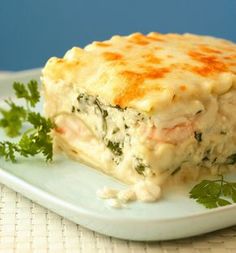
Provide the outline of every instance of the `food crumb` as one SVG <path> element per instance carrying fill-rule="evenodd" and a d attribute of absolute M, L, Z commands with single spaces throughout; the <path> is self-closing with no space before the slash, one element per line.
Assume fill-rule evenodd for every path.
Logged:
<path fill-rule="evenodd" d="M 108 199 L 115 198 L 117 195 L 118 191 L 115 189 L 104 186 L 102 189 L 97 190 L 97 192 L 96 193 L 99 198 Z"/>
<path fill-rule="evenodd" d="M 103 199 L 107 199 L 107 203 L 110 207 L 117 208 L 123 208 L 126 203 L 138 200 L 138 201 L 147 202 L 154 202 L 160 199 L 161 195 L 161 187 L 152 182 L 147 180 L 144 181 L 141 181 L 137 183 L 132 186 L 127 187 L 126 189 L 118 190 L 111 188 L 105 186 L 97 191 L 97 195 L 98 197 Z"/>
<path fill-rule="evenodd" d="M 126 189 L 119 191 L 117 195 L 118 199 L 119 199 L 123 202 L 125 203 L 136 200 L 136 195 L 134 191 L 132 189 L 128 188 L 129 189 Z"/>
<path fill-rule="evenodd" d="M 116 208 L 119 209 L 117 208 L 122 208 L 123 206 L 120 200 L 118 199 L 110 198 L 112 199 L 108 199 L 107 202 L 110 207 Z"/>

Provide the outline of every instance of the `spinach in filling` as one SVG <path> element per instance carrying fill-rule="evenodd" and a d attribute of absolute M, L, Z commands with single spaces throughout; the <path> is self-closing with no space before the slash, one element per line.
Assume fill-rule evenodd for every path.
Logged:
<path fill-rule="evenodd" d="M 144 175 L 145 175 L 145 169 L 150 167 L 144 163 L 143 159 L 137 157 L 136 160 L 135 170 L 139 173 L 137 174 Z"/>
<path fill-rule="evenodd" d="M 118 142 L 113 142 L 109 140 L 108 141 L 106 146 L 108 146 L 106 147 L 110 149 L 113 154 L 117 156 L 121 156 L 123 153 L 121 146 L 122 145 Z"/>
<path fill-rule="evenodd" d="M 198 131 L 195 131 L 194 134 L 194 138 L 199 142 L 203 141 L 202 140 L 202 133 Z"/>
<path fill-rule="evenodd" d="M 232 165 L 236 163 L 236 153 L 235 153 L 233 154 L 232 154 L 226 158 L 225 164 Z"/>

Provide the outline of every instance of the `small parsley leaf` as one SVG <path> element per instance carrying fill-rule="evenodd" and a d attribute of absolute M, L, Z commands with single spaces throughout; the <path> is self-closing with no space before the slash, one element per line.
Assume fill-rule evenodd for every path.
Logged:
<path fill-rule="evenodd" d="M 224 206 L 232 204 L 230 203 L 232 202 L 230 202 L 227 200 L 220 198 L 219 198 L 217 202 L 218 206 Z"/>
<path fill-rule="evenodd" d="M 5 100 L 5 101 L 9 108 L 8 110 L 0 108 L 0 113 L 2 114 L 2 118 L 0 120 L 0 127 L 1 127 L 5 130 L 6 134 L 10 137 L 15 137 L 19 135 L 24 121 L 25 121 L 27 115 L 27 111 L 21 106 L 16 105 L 16 104 L 9 99 L 10 100 Z"/>
<path fill-rule="evenodd" d="M 218 207 L 232 204 L 233 202 L 236 203 L 236 183 L 225 181 L 222 175 L 221 178 L 216 180 L 204 180 L 198 184 L 193 187 L 189 194 L 190 194 L 190 198 L 194 199 L 199 203 L 203 205 L 207 208 L 214 208 Z"/>
<path fill-rule="evenodd" d="M 232 191 L 232 199 L 235 204 L 236 202 L 236 190 L 234 188 Z"/>
<path fill-rule="evenodd" d="M 7 141 L 5 142 L 0 142 L 0 156 L 4 157 L 6 161 L 7 160 L 11 160 L 13 162 L 17 161 L 16 160 L 15 156 L 15 152 L 18 152 L 18 146 L 15 144 Z"/>
<path fill-rule="evenodd" d="M 232 190 L 233 190 L 231 185 L 229 184 L 224 184 L 222 187 L 223 195 L 227 197 L 231 196 L 232 194 Z"/>
<path fill-rule="evenodd" d="M 25 84 L 18 82 L 14 82 L 13 86 L 15 93 L 16 97 L 19 98 L 23 98 L 25 99 L 27 104 L 30 104 L 31 107 L 35 107 L 35 106 L 40 99 L 40 95 L 38 89 L 38 85 L 37 81 L 33 80 L 31 80 L 28 84 L 27 82 L 27 87 Z"/>

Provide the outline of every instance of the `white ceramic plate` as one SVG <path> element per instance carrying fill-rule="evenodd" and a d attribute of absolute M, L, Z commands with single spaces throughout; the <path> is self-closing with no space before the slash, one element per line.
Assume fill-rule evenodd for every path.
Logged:
<path fill-rule="evenodd" d="M 154 203 L 141 203 L 139 202 L 128 204 L 126 208 L 120 209 L 114 209 L 108 206 L 104 201 L 97 198 L 96 193 L 97 189 L 102 188 L 104 185 L 120 189 L 126 186 L 109 177 L 98 172 L 91 168 L 61 156 L 62 157 L 56 157 L 54 163 L 47 165 L 40 157 L 29 159 L 20 159 L 17 163 L 13 164 L 0 159 L 0 182 L 40 204 L 69 219 L 83 226 L 103 234 L 120 238 L 134 240 L 166 240 L 187 237 L 212 231 L 236 224 L 236 205 L 227 206 L 211 210 L 206 209 L 188 197 L 188 192 L 190 188 L 183 191 L 173 191 L 165 194 L 160 202 Z M 12 93 L 12 82 L 16 80 L 27 81 L 33 78 L 39 79 L 40 70 L 34 70 L 12 74 L 8 77 L 0 78 L 0 101 L 4 98 L 9 97 Z M 236 175 L 229 175 L 228 178 L 232 180 L 236 180 Z M 0 133 L 0 140 L 6 139 L 2 131 Z"/>

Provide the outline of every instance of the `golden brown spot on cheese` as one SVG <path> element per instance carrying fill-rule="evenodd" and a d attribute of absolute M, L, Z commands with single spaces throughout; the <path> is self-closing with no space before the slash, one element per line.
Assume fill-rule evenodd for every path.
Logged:
<path fill-rule="evenodd" d="M 125 85 L 121 93 L 115 98 L 114 103 L 122 107 L 126 107 L 125 106 L 128 102 L 138 98 L 142 97 L 148 92 L 159 89 L 158 86 L 150 87 L 144 86 L 142 85 L 146 79 L 156 79 L 163 78 L 170 70 L 167 68 L 154 68 L 150 67 L 147 71 L 141 73 L 132 71 L 122 71 L 120 74 L 124 80 L 124 85 Z"/>
<path fill-rule="evenodd" d="M 147 55 L 143 55 L 143 57 L 146 61 L 146 62 L 154 64 L 157 64 L 161 63 L 161 59 L 159 58 L 158 58 L 152 54 L 145 54 Z"/>
<path fill-rule="evenodd" d="M 111 46 L 111 44 L 104 42 L 98 42 L 100 41 L 96 42 L 95 41 L 95 45 L 101 47 L 107 47 Z"/>
<path fill-rule="evenodd" d="M 64 63 L 66 61 L 62 58 L 58 58 L 54 60 L 56 61 L 54 62 L 61 64 L 59 63 Z"/>
<path fill-rule="evenodd" d="M 122 71 L 120 74 L 124 79 L 131 83 L 136 82 L 142 80 L 143 82 L 143 75 L 140 73 L 132 71 Z"/>
<path fill-rule="evenodd" d="M 161 33 L 153 32 L 151 34 L 150 32 L 147 36 L 148 39 L 151 40 L 155 41 L 164 42 L 165 40 L 164 38 L 163 40 L 163 35 Z"/>
<path fill-rule="evenodd" d="M 121 54 L 112 52 L 105 52 L 102 54 L 104 58 L 108 61 L 110 61 L 119 60 L 123 58 L 123 56 Z"/>
<path fill-rule="evenodd" d="M 220 54 L 223 53 L 219 50 L 203 45 L 200 45 L 199 47 L 202 52 L 211 53 L 216 54 Z"/>
<path fill-rule="evenodd" d="M 153 41 L 164 42 L 165 40 L 164 39 L 160 37 L 155 37 L 157 36 L 154 37 L 150 35 L 150 36 L 147 37 L 148 39 Z"/>
<path fill-rule="evenodd" d="M 190 51 L 188 54 L 192 59 L 199 62 L 200 64 L 201 62 L 203 66 L 193 66 L 191 70 L 192 71 L 199 74 L 200 75 L 204 76 L 208 76 L 214 74 L 222 72 L 226 72 L 228 69 L 227 65 L 220 59 L 213 55 L 206 55 L 202 53 L 195 51 Z"/>
<path fill-rule="evenodd" d="M 186 85 L 184 84 L 183 84 L 179 86 L 180 90 L 182 91 L 186 91 L 187 89 Z"/>
<path fill-rule="evenodd" d="M 124 84 L 126 85 L 119 95 L 114 99 L 115 104 L 121 106 L 122 108 L 125 107 L 128 102 L 132 100 L 141 96 L 142 96 L 142 92 L 139 88 L 140 86 L 144 81 L 143 75 L 139 73 L 132 71 L 124 71 L 120 73 L 120 74 L 124 80 Z"/>
<path fill-rule="evenodd" d="M 133 34 L 133 35 L 129 37 L 129 41 L 135 44 L 142 45 L 148 45 L 149 43 L 149 42 L 146 36 L 140 33 L 137 33 Z"/>
<path fill-rule="evenodd" d="M 144 78 L 151 79 L 156 79 L 163 78 L 169 71 L 170 73 L 170 69 L 168 68 L 152 68 L 150 67 L 148 71 L 143 73 Z"/>
<path fill-rule="evenodd" d="M 232 54 L 232 55 L 225 56 L 224 59 L 229 60 L 235 60 L 236 62 L 236 54 Z"/>
<path fill-rule="evenodd" d="M 82 64 L 78 59 L 74 59 L 70 61 L 68 61 L 62 58 L 56 58 L 56 60 L 55 60 L 57 64 L 61 65 L 63 64 L 67 64 L 65 65 L 69 68 L 73 68 L 74 66 Z"/>
<path fill-rule="evenodd" d="M 222 57 L 226 60 L 231 60 L 232 58 L 232 56 L 230 55 Z"/>

